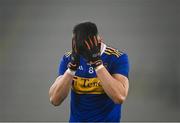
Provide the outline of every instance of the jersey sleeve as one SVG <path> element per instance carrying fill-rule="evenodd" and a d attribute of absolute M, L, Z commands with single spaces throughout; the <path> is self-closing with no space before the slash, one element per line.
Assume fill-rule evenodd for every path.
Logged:
<path fill-rule="evenodd" d="M 112 64 L 111 74 L 120 74 L 126 76 L 128 79 L 129 71 L 129 66 L 128 55 L 124 53 L 120 56 L 115 58 Z"/>
<path fill-rule="evenodd" d="M 61 60 L 60 61 L 58 74 L 59 76 L 64 74 L 67 69 L 68 69 L 67 66 L 69 62 L 69 57 L 65 55 L 61 58 Z"/>

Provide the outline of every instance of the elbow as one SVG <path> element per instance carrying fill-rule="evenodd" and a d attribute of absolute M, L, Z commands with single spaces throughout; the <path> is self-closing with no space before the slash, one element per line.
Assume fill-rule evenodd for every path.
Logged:
<path fill-rule="evenodd" d="M 113 100 L 115 104 L 121 104 L 126 100 L 127 94 L 121 95 L 123 94 L 117 94 L 114 98 Z"/>
<path fill-rule="evenodd" d="M 128 89 L 127 87 L 124 91 L 118 92 L 120 91 L 116 92 L 115 96 L 114 94 L 114 99 L 113 100 L 115 104 L 121 104 L 126 100 L 128 93 Z"/>
<path fill-rule="evenodd" d="M 55 96 L 50 96 L 50 100 L 51 104 L 55 106 L 59 106 L 61 103 L 60 99 Z"/>
<path fill-rule="evenodd" d="M 52 93 L 51 89 L 49 92 L 49 96 L 51 104 L 55 106 L 59 106 L 61 103 L 59 96 L 58 96 L 53 93 Z"/>
<path fill-rule="evenodd" d="M 125 101 L 126 97 L 122 96 L 117 96 L 119 97 L 115 97 L 113 100 L 115 104 L 121 104 Z"/>

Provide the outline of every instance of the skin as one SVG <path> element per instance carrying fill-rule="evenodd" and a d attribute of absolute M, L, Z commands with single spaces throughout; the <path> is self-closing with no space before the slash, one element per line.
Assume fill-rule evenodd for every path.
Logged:
<path fill-rule="evenodd" d="M 120 74 L 116 74 L 110 75 L 110 74 L 106 69 L 104 66 L 103 68 L 99 69 L 96 73 L 98 77 L 101 81 L 101 83 L 100 83 L 102 86 L 107 95 L 117 104 L 120 104 L 124 102 L 128 94 L 129 84 L 128 78 Z"/>
<path fill-rule="evenodd" d="M 57 77 L 55 81 L 51 87 L 50 86 L 49 92 L 50 102 L 55 106 L 57 106 L 61 104 L 68 95 L 71 85 L 71 83 L 73 79 L 73 75 L 69 74 L 67 71 L 61 76 Z"/>
<path fill-rule="evenodd" d="M 106 93 L 116 104 L 120 104 L 124 102 L 127 96 L 129 87 L 129 83 L 128 78 L 120 74 L 116 74 L 110 75 L 110 74 L 106 69 L 104 66 L 96 71 L 97 77 L 101 80 L 101 84 L 103 88 Z M 49 95 L 51 103 L 55 106 L 56 106 L 60 105 L 63 101 L 68 95 L 71 85 L 71 83 L 73 79 L 73 75 L 70 74 L 66 71 L 64 74 L 64 75 L 57 77 L 57 78 L 53 84 L 50 88 L 49 91 Z"/>

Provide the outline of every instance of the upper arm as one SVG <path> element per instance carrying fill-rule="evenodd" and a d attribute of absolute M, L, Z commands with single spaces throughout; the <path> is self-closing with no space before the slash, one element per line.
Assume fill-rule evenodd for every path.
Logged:
<path fill-rule="evenodd" d="M 119 57 L 116 57 L 113 64 L 112 65 L 111 74 L 113 78 L 117 80 L 117 82 L 120 82 L 124 88 L 125 90 L 125 95 L 127 96 L 129 88 L 129 78 L 128 80 L 129 74 L 129 63 L 127 54 L 123 54 Z"/>
<path fill-rule="evenodd" d="M 124 82 L 122 83 L 125 88 L 129 88 L 129 81 L 127 77 L 123 75 L 119 74 L 112 74 L 112 77 L 118 81 Z"/>
<path fill-rule="evenodd" d="M 128 78 L 129 74 L 129 64 L 128 55 L 124 53 L 122 53 L 122 55 L 118 57 L 115 57 L 111 67 L 111 69 L 110 73 L 113 74 L 120 74 Z"/>
<path fill-rule="evenodd" d="M 59 76 L 64 74 L 67 69 L 67 66 L 69 62 L 69 55 L 71 55 L 66 53 L 63 57 L 62 59 L 61 57 L 61 61 L 60 61 L 58 74 Z"/>
<path fill-rule="evenodd" d="M 49 95 L 52 95 L 52 93 L 57 84 L 58 81 L 56 81 L 62 77 L 60 74 L 60 77 L 59 75 L 51 86 L 49 90 Z"/>
<path fill-rule="evenodd" d="M 58 71 L 58 75 L 55 81 L 52 85 L 49 90 L 49 95 L 51 95 L 53 91 L 56 86 L 59 79 L 60 79 L 67 69 L 68 59 L 67 55 L 65 54 L 61 59 L 59 65 Z"/>
<path fill-rule="evenodd" d="M 125 91 L 125 96 L 127 96 L 129 88 L 129 81 L 127 77 L 123 75 L 119 74 L 113 74 L 112 77 L 118 81 L 116 82 L 120 82 L 122 85 Z"/>

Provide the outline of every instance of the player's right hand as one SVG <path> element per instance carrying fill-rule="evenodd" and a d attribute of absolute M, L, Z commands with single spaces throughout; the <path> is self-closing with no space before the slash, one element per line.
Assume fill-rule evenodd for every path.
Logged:
<path fill-rule="evenodd" d="M 97 39 L 97 36 L 92 36 L 94 37 L 88 37 L 87 41 L 86 39 L 84 43 L 85 46 L 84 53 L 82 53 L 82 56 L 86 59 L 88 63 L 90 63 L 92 67 L 96 69 L 98 66 L 102 64 L 102 59 L 101 61 L 100 54 L 101 54 L 100 51 L 101 44 L 100 40 Z"/>
<path fill-rule="evenodd" d="M 76 71 L 77 70 L 79 66 L 79 62 L 80 56 L 79 56 L 76 44 L 74 37 L 72 39 L 72 52 L 70 56 L 70 60 L 71 59 L 68 65 L 68 68 L 73 71 Z"/>

